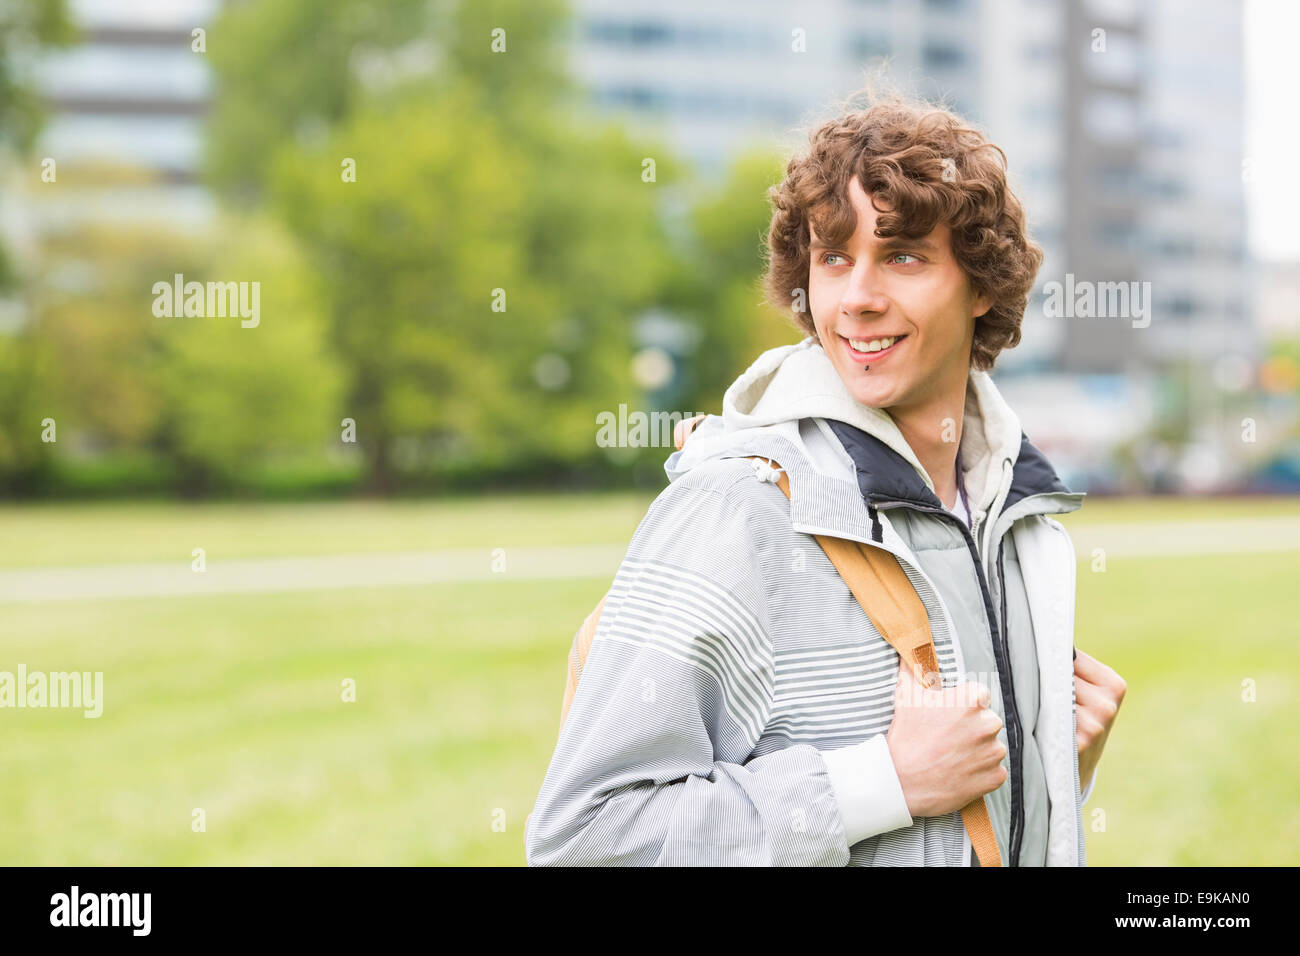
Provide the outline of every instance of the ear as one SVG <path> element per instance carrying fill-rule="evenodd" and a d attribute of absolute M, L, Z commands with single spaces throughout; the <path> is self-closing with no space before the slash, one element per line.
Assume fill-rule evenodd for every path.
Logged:
<path fill-rule="evenodd" d="M 980 293 L 976 298 L 972 307 L 972 318 L 978 318 L 986 314 L 992 308 L 992 298 L 986 294 Z"/>

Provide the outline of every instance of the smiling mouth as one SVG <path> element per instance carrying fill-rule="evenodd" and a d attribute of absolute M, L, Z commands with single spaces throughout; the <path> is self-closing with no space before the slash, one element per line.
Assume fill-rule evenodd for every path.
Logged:
<path fill-rule="evenodd" d="M 868 363 L 879 360 L 890 353 L 903 341 L 908 337 L 905 333 L 901 335 L 880 337 L 865 339 L 850 339 L 842 335 L 839 336 L 845 344 L 845 348 L 856 363 Z"/>

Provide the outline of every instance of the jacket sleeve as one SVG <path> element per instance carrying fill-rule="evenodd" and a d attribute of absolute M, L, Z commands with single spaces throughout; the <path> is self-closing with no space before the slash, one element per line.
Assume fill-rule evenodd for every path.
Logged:
<path fill-rule="evenodd" d="M 745 468 L 733 463 L 725 474 L 737 479 L 703 485 L 692 472 L 668 487 L 653 504 L 635 534 L 609 592 L 575 697 L 526 828 L 525 849 L 528 865 L 846 865 L 850 852 L 826 763 L 816 748 L 799 744 L 753 756 L 771 709 L 774 670 L 761 561 L 752 537 L 753 521 L 771 520 L 780 489 L 744 478 Z"/>
<path fill-rule="evenodd" d="M 1082 805 L 1087 803 L 1095 786 L 1098 768 L 1094 768 L 1091 778 L 1087 786 L 1082 793 L 1080 803 Z"/>

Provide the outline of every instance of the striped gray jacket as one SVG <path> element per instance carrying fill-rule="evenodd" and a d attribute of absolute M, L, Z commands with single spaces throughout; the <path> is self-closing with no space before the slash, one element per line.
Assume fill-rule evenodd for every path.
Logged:
<path fill-rule="evenodd" d="M 926 606 L 945 684 L 950 687 L 967 669 L 957 631 L 975 627 L 947 605 L 917 551 L 918 534 L 954 533 L 936 517 L 890 510 L 880 498 L 868 500 L 837 423 L 803 419 L 728 434 L 725 451 L 675 473 L 640 524 L 614 580 L 579 685 L 525 832 L 528 865 L 971 865 L 970 845 L 958 814 L 896 821 L 851 844 L 827 753 L 880 738 L 890 725 L 899 658 L 868 620 L 812 536 L 818 532 L 872 544 L 895 553 Z M 1071 510 L 1081 497 L 1042 475 L 1042 461 L 1026 454 L 1002 475 L 998 503 L 985 516 L 984 555 L 1006 543 L 1015 548 L 1036 655 L 1036 707 L 1033 727 L 1020 728 L 1047 785 L 1044 865 L 1085 865 L 1077 754 L 1072 662 L 1075 555 L 1067 533 L 1047 514 Z M 773 457 L 789 473 L 790 500 L 752 463 L 745 455 Z M 1014 861 L 1014 799 L 1008 795 L 998 838 L 1004 861 Z M 721 427 L 712 416 L 697 434 Z"/>

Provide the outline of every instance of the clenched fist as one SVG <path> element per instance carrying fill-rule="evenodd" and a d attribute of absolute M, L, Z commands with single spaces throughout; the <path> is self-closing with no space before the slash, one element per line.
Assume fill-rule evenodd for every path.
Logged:
<path fill-rule="evenodd" d="M 981 684 L 966 681 L 951 688 L 929 689 L 920 683 L 906 664 L 900 665 L 893 717 L 886 739 L 910 814 L 915 818 L 942 815 L 962 808 L 976 798 L 997 789 L 1008 777 L 1002 762 L 1008 751 L 998 738 L 1004 724 L 990 707 L 990 691 Z"/>
<path fill-rule="evenodd" d="M 1080 782 L 1085 789 L 1100 759 L 1102 751 L 1126 691 L 1126 682 L 1111 668 L 1082 651 L 1077 649 L 1074 663 L 1075 691 L 1077 706 L 1077 736 Z"/>

